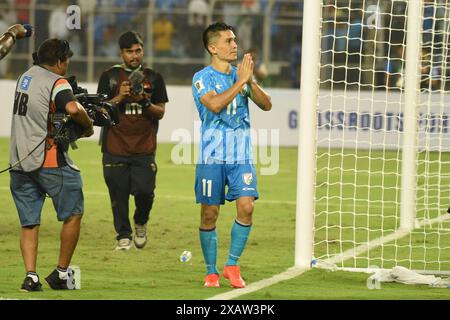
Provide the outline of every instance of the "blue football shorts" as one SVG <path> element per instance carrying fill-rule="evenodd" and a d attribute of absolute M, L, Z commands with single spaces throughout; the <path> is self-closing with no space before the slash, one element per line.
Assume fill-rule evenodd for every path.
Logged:
<path fill-rule="evenodd" d="M 10 171 L 10 188 L 18 213 L 20 221 L 22 227 L 41 224 L 41 213 L 47 193 L 51 199 L 59 221 L 64 221 L 75 215 L 83 214 L 84 210 L 84 198 L 82 190 L 82 181 L 80 172 L 73 169 L 68 166 L 58 168 L 44 168 L 31 172 L 27 173 L 19 171 Z"/>
<path fill-rule="evenodd" d="M 239 164 L 212 163 L 214 164 L 197 164 L 196 168 L 195 191 L 197 203 L 212 205 L 217 205 L 224 204 L 225 200 L 232 201 L 245 196 L 249 196 L 258 199 L 259 195 L 257 189 L 257 180 L 256 171 L 254 165 L 250 163 Z M 225 188 L 228 187 L 227 193 Z"/>

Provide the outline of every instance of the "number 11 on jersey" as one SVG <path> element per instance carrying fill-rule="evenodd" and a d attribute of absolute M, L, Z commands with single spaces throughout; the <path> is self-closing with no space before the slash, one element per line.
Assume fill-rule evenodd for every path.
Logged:
<path fill-rule="evenodd" d="M 227 113 L 228 115 L 232 114 L 230 115 L 235 115 L 237 112 L 237 104 L 236 99 L 237 98 L 233 99 L 231 103 L 227 106 Z"/>
<path fill-rule="evenodd" d="M 202 179 L 202 184 L 203 196 L 211 197 L 212 193 L 212 180 L 210 180 Z"/>

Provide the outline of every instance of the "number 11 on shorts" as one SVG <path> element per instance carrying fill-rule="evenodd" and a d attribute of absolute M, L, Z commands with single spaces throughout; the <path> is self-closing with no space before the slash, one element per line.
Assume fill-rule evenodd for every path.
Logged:
<path fill-rule="evenodd" d="M 203 196 L 211 197 L 212 193 L 212 180 L 210 180 L 202 179 L 202 184 Z"/>

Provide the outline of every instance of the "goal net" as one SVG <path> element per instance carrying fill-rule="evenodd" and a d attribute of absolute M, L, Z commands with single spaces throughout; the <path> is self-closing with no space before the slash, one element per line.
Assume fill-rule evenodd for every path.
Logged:
<path fill-rule="evenodd" d="M 315 168 L 312 249 L 312 256 L 348 270 L 366 270 L 374 266 L 385 269 L 400 266 L 415 270 L 442 272 L 450 271 L 450 214 L 446 212 L 450 205 L 450 5 L 444 0 L 359 0 L 321 0 L 318 84 L 315 141 Z M 303 50 L 310 50 L 304 38 Z"/>

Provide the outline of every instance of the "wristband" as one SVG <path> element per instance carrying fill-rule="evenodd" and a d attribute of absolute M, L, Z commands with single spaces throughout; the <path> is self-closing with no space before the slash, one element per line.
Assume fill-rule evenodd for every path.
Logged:
<path fill-rule="evenodd" d="M 146 99 L 142 106 L 143 106 L 144 109 L 148 109 L 151 105 L 151 101 L 150 99 Z"/>
<path fill-rule="evenodd" d="M 23 24 L 23 26 L 26 30 L 25 38 L 26 37 L 31 37 L 31 36 L 33 33 L 33 29 L 32 25 L 28 24 Z"/>

